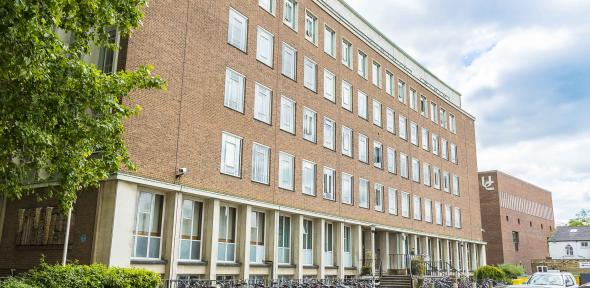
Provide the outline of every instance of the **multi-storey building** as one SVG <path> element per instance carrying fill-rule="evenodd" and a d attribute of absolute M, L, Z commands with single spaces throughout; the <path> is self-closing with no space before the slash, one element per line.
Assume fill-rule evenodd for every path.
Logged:
<path fill-rule="evenodd" d="M 523 265 L 528 273 L 533 272 L 530 264 L 532 259 L 543 259 L 549 256 L 548 246 L 547 242 L 555 227 L 553 215 L 553 208 L 551 192 L 502 172 L 494 171 L 479 172 L 480 184 L 481 217 L 486 220 L 482 222 L 484 239 L 487 243 L 487 263 L 492 264 L 499 264 L 506 263 Z"/>
<path fill-rule="evenodd" d="M 131 68 L 150 63 L 169 84 L 167 91 L 144 91 L 135 93 L 128 104 L 143 106 L 142 115 L 126 122 L 126 140 L 137 171 L 121 171 L 102 184 L 100 189 L 83 192 L 75 208 L 70 258 L 119 266 L 145 267 L 163 274 L 166 278 L 199 277 L 203 279 L 337 277 L 358 275 L 364 266 L 385 271 L 405 271 L 409 255 L 423 255 L 432 269 L 468 272 L 485 262 L 485 244 L 482 239 L 473 117 L 461 108 L 460 95 L 417 63 L 341 0 L 207 0 L 199 1 L 151 1 L 142 27 L 127 39 L 120 39 L 121 50 L 113 61 L 99 60 L 108 67 Z M 23 268 L 45 245 L 61 243 L 42 236 L 29 239 L 28 232 L 40 219 L 30 215 L 53 215 L 32 201 L 21 201 L 6 208 L 6 221 L 1 247 L 9 259 L 1 268 Z M 51 226 L 44 235 L 62 231 Z M 58 255 L 44 250 L 49 260 Z"/>

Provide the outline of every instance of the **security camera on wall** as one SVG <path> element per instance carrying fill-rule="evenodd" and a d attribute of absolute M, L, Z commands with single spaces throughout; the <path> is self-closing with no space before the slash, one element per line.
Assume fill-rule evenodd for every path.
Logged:
<path fill-rule="evenodd" d="M 186 168 L 178 168 L 176 172 L 176 174 L 177 178 L 181 176 L 182 176 L 188 172 L 188 169 Z"/>

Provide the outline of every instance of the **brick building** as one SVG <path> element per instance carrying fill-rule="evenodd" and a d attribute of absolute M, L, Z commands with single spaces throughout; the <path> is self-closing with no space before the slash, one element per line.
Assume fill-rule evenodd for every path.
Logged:
<path fill-rule="evenodd" d="M 460 94 L 426 70 L 341 0 L 265 0 L 255 1 L 206 0 L 200 1 L 151 1 L 143 25 L 128 39 L 120 39 L 121 50 L 111 62 L 99 55 L 93 57 L 101 67 L 133 68 L 143 64 L 155 65 L 155 72 L 168 81 L 168 91 L 135 92 L 130 105 L 141 104 L 143 114 L 126 122 L 126 139 L 136 172 L 120 171 L 97 190 L 83 195 L 74 212 L 74 226 L 94 227 L 91 232 L 74 228 L 70 258 L 119 266 L 143 267 L 159 272 L 169 279 L 195 277 L 204 279 L 338 277 L 359 275 L 362 265 L 388 272 L 406 270 L 408 255 L 424 255 L 431 270 L 468 272 L 485 263 L 485 244 L 481 232 L 474 124 L 474 118 L 461 108 Z M 0 249 L 15 259 L 20 255 L 13 237 L 27 227 L 24 221 L 5 226 Z M 15 215 L 38 215 L 26 209 L 40 209 L 36 203 L 8 204 L 4 223 L 13 222 Z M 86 196 L 95 216 L 82 218 Z M 0 268 L 6 271 L 19 262 L 2 261 Z M 32 248 L 38 255 L 44 251 L 44 241 Z M 76 252 L 79 245 L 89 247 Z M 23 262 L 18 269 L 32 264 Z"/>
<path fill-rule="evenodd" d="M 547 240 L 551 235 L 555 227 L 553 215 L 552 195 L 549 191 L 499 171 L 479 172 L 480 184 L 481 218 L 486 219 L 482 223 L 484 239 L 487 243 L 487 263 L 492 264 L 510 263 L 515 264 L 522 264 L 528 273 L 532 273 L 530 264 L 532 259 L 542 259 L 549 256 Z"/>

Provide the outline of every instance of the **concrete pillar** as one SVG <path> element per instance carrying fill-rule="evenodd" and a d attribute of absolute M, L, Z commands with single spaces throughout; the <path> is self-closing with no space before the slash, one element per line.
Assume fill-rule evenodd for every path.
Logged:
<path fill-rule="evenodd" d="M 451 252 L 449 248 L 449 240 L 445 239 L 441 239 L 442 250 L 442 254 L 443 258 L 442 257 L 443 264 L 442 262 L 443 268 L 446 272 L 451 266 L 451 257 L 450 259 Z"/>
<path fill-rule="evenodd" d="M 180 239 L 182 220 L 182 212 L 183 196 L 181 192 L 175 192 L 169 195 L 166 207 L 166 218 L 170 219 L 166 231 L 169 234 L 163 233 L 166 235 L 166 242 L 171 244 L 166 245 L 166 249 L 163 249 L 163 255 L 169 255 L 169 260 L 167 263 L 166 279 L 177 279 L 177 274 L 178 262 L 180 251 Z"/>
<path fill-rule="evenodd" d="M 483 266 L 487 265 L 486 250 L 486 245 L 482 244 L 479 245 L 480 253 L 480 261 L 479 265 L 482 266 Z"/>
<path fill-rule="evenodd" d="M 461 242 L 462 254 L 462 265 L 463 271 L 464 273 L 468 273 L 469 269 L 469 258 L 468 253 L 469 247 L 469 243 L 465 242 Z"/>
<path fill-rule="evenodd" d="M 370 266 L 371 266 L 372 275 L 375 275 L 376 271 L 376 255 L 375 234 L 376 232 L 374 227 L 371 227 L 370 234 L 370 242 L 369 240 L 370 245 L 369 248 L 371 252 Z"/>
<path fill-rule="evenodd" d="M 303 221 L 304 219 L 302 215 L 295 215 L 291 218 L 292 220 L 292 232 L 291 236 L 293 249 L 292 250 L 294 263 L 296 267 L 295 272 L 294 279 L 302 279 L 303 273 L 303 253 L 301 253 L 303 248 Z M 314 249 L 317 247 L 313 247 Z"/>
<path fill-rule="evenodd" d="M 334 263 L 338 268 L 338 279 L 343 279 L 344 277 L 344 222 L 336 222 L 333 226 L 334 231 L 333 232 L 334 246 L 333 250 L 334 254 Z"/>
<path fill-rule="evenodd" d="M 477 249 L 477 244 L 473 243 L 470 244 L 471 254 L 471 271 L 475 271 L 476 270 L 478 266 L 478 262 L 477 255 L 478 254 Z"/>
<path fill-rule="evenodd" d="M 440 243 L 440 239 L 436 238 L 434 238 L 432 239 L 433 243 L 432 248 L 433 246 L 432 256 L 431 258 L 434 263 L 434 268 L 435 266 L 437 271 L 440 271 L 441 267 L 441 259 L 440 254 L 441 248 Z"/>
<path fill-rule="evenodd" d="M 453 267 L 458 271 L 460 271 L 459 248 L 460 249 L 458 241 L 452 241 L 452 251 Z"/>
<path fill-rule="evenodd" d="M 325 273 L 324 249 L 325 237 L 326 232 L 325 231 L 325 219 L 318 218 L 314 222 L 314 252 L 314 262 L 318 267 L 318 273 L 317 277 L 320 279 L 324 279 Z"/>
<path fill-rule="evenodd" d="M 267 213 L 268 217 L 266 227 L 267 234 L 266 257 L 267 260 L 272 262 L 271 272 L 270 279 L 277 279 L 278 269 L 278 236 L 279 218 L 280 214 L 278 210 L 272 210 Z"/>
<path fill-rule="evenodd" d="M 249 205 L 241 205 L 239 213 L 239 218 L 237 219 L 238 227 L 238 239 L 240 244 L 238 246 L 238 261 L 242 263 L 240 271 L 240 279 L 249 279 L 250 263 L 250 251 L 251 229 L 252 207 Z"/>
<path fill-rule="evenodd" d="M 379 240 L 379 258 L 381 262 L 381 270 L 384 271 L 388 271 L 391 267 L 389 262 L 390 246 L 389 234 L 391 234 L 387 231 L 381 231 L 377 233 L 377 236 Z"/>
<path fill-rule="evenodd" d="M 363 257 L 362 244 L 362 226 L 358 225 L 354 225 L 352 226 L 353 242 L 353 265 L 356 267 L 357 271 L 357 275 L 360 275 L 361 269 L 363 264 L 362 261 Z"/>
<path fill-rule="evenodd" d="M 406 246 L 407 237 L 409 237 L 410 236 L 404 233 L 398 233 L 398 253 L 396 261 L 398 262 L 398 269 L 405 269 L 407 268 L 406 264 L 407 255 L 411 252 L 407 249 L 410 248 Z"/>
<path fill-rule="evenodd" d="M 419 242 L 421 249 L 420 249 L 425 260 L 429 260 L 431 251 L 429 251 L 429 247 L 428 243 L 429 241 L 429 237 L 425 236 L 420 237 L 420 239 L 422 241 Z"/>
<path fill-rule="evenodd" d="M 205 255 L 209 265 L 207 266 L 206 275 L 206 279 L 216 279 L 217 263 L 218 246 L 220 214 L 220 201 L 217 199 L 212 199 L 207 202 L 205 225 L 205 231 L 209 231 L 205 247 Z M 207 233 L 204 234 L 207 236 Z"/>
<path fill-rule="evenodd" d="M 408 236 L 410 237 L 410 249 L 409 253 L 415 255 L 419 254 L 418 253 L 419 248 L 418 247 L 418 239 L 417 235 L 413 234 L 412 234 Z"/>

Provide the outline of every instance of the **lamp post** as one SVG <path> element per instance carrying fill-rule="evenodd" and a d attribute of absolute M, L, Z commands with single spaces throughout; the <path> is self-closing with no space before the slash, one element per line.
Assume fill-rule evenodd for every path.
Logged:
<path fill-rule="evenodd" d="M 73 208 L 72 206 L 68 211 L 66 225 L 65 237 L 64 242 L 63 254 L 62 261 L 62 265 L 65 266 L 67 262 L 67 256 L 69 241 L 70 227 L 72 210 Z"/>

